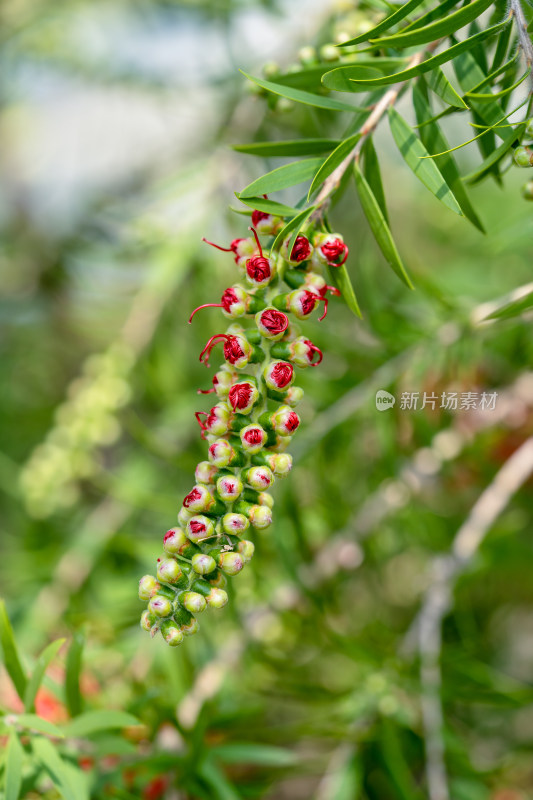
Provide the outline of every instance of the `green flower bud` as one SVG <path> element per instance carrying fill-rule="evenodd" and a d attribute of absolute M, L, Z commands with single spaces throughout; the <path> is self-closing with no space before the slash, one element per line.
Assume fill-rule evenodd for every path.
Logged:
<path fill-rule="evenodd" d="M 194 555 L 192 559 L 192 566 L 195 572 L 199 574 L 204 575 L 208 574 L 212 572 L 216 569 L 216 564 L 213 558 L 207 554 L 199 553 Z"/>
<path fill-rule="evenodd" d="M 183 573 L 177 560 L 173 558 L 167 558 L 165 559 L 158 559 L 157 576 L 158 580 L 168 584 L 174 585 L 180 582 L 183 577 Z"/>
<path fill-rule="evenodd" d="M 311 65 L 317 62 L 317 55 L 316 51 L 314 47 L 308 45 L 301 48 L 298 52 L 298 57 L 300 61 L 303 65 Z"/>
<path fill-rule="evenodd" d="M 206 598 L 207 603 L 210 607 L 219 609 L 224 607 L 228 602 L 228 596 L 227 592 L 222 589 L 212 587 L 209 593 Z"/>
<path fill-rule="evenodd" d="M 208 461 L 202 461 L 197 464 L 195 475 L 195 479 L 197 483 L 208 485 L 212 484 L 214 480 L 214 477 L 217 471 L 216 467 Z"/>
<path fill-rule="evenodd" d="M 519 146 L 514 149 L 513 155 L 513 161 L 517 166 L 525 168 L 533 166 L 533 149 L 523 146 Z"/>
<path fill-rule="evenodd" d="M 151 631 L 158 621 L 155 615 L 148 610 L 144 610 L 141 616 L 140 625 L 143 630 L 147 631 Z"/>
<path fill-rule="evenodd" d="M 191 543 L 181 528 L 176 527 L 168 530 L 165 534 L 163 542 L 163 547 L 166 552 L 172 555 L 180 555 L 188 558 L 192 556 L 197 550 Z"/>
<path fill-rule="evenodd" d="M 209 460 L 214 466 L 220 468 L 227 467 L 240 466 L 245 463 L 244 455 L 225 439 L 218 439 L 209 445 Z"/>
<path fill-rule="evenodd" d="M 235 510 L 246 515 L 252 525 L 257 529 L 266 529 L 272 523 L 272 513 L 271 508 L 267 505 L 261 505 L 244 501 L 240 501 L 235 504 Z M 261 494 L 269 497 L 266 492 Z"/>
<path fill-rule="evenodd" d="M 166 643 L 171 646 L 177 646 L 184 640 L 184 636 L 177 624 L 172 620 L 165 620 L 161 625 L 161 632 Z"/>
<path fill-rule="evenodd" d="M 206 608 L 206 600 L 200 593 L 190 591 L 179 593 L 178 598 L 179 603 L 187 610 L 191 613 L 198 613 L 202 611 Z"/>
<path fill-rule="evenodd" d="M 255 466 L 243 471 L 242 476 L 244 481 L 252 488 L 258 491 L 266 490 L 273 483 L 274 477 L 271 470 L 268 466 Z"/>
<path fill-rule="evenodd" d="M 160 588 L 160 585 L 155 577 L 151 575 L 144 575 L 139 582 L 139 600 L 148 601 L 157 593 Z"/>
<path fill-rule="evenodd" d="M 251 424 L 240 430 L 240 437 L 242 446 L 245 452 L 252 454 L 259 452 L 267 441 L 267 435 L 265 430 L 259 424 Z"/>
<path fill-rule="evenodd" d="M 257 497 L 257 504 L 261 506 L 265 506 L 272 510 L 274 504 L 274 499 L 270 493 L 266 492 L 260 492 Z"/>
<path fill-rule="evenodd" d="M 333 62 L 339 59 L 340 54 L 338 48 L 333 44 L 328 43 L 322 46 L 319 51 L 320 59 L 327 62 Z"/>
<path fill-rule="evenodd" d="M 188 521 L 193 516 L 193 512 L 189 512 L 183 507 L 181 507 L 178 513 L 177 518 L 179 525 L 183 528 L 185 528 Z"/>
<path fill-rule="evenodd" d="M 225 533 L 238 536 L 245 532 L 249 526 L 249 520 L 244 514 L 236 513 L 227 513 L 222 518 L 222 528 Z"/>
<path fill-rule="evenodd" d="M 171 615 L 173 610 L 173 604 L 168 598 L 160 594 L 157 594 L 150 599 L 148 607 L 149 611 L 155 616 L 161 618 L 167 617 Z"/>
<path fill-rule="evenodd" d="M 248 540 L 242 540 L 237 544 L 237 549 L 246 564 L 252 559 L 255 549 L 254 543 Z"/>
<path fill-rule="evenodd" d="M 188 521 L 186 530 L 188 538 L 194 543 L 198 543 L 210 538 L 215 534 L 215 528 L 212 520 L 203 515 L 196 515 Z"/>
<path fill-rule="evenodd" d="M 231 503 L 239 497 L 243 490 L 243 484 L 239 477 L 232 475 L 224 475 L 217 480 L 216 487 L 218 494 L 224 502 Z"/>
<path fill-rule="evenodd" d="M 300 387 L 296 386 L 292 386 L 287 391 L 284 398 L 284 402 L 292 408 L 296 407 L 300 403 L 304 396 L 304 390 Z"/>
<path fill-rule="evenodd" d="M 244 560 L 240 554 L 232 551 L 222 551 L 217 558 L 217 563 L 221 570 L 227 574 L 233 576 L 239 573 L 244 568 Z"/>
<path fill-rule="evenodd" d="M 529 181 L 529 182 L 525 184 L 522 188 L 522 196 L 527 200 L 533 200 L 533 181 Z"/>
<path fill-rule="evenodd" d="M 206 486 L 197 483 L 183 501 L 183 506 L 188 512 L 193 514 L 204 513 L 210 513 L 216 515 L 224 512 L 224 507 L 213 495 Z"/>
<path fill-rule="evenodd" d="M 196 618 L 193 617 L 189 623 L 180 627 L 180 629 L 184 636 L 190 636 L 195 634 L 200 630 L 200 626 Z"/>

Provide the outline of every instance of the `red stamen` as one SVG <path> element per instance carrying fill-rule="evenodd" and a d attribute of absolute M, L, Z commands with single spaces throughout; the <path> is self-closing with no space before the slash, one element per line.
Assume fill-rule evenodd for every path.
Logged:
<path fill-rule="evenodd" d="M 315 345 L 311 341 L 307 340 L 308 345 L 310 353 L 310 365 L 314 367 L 319 365 L 323 359 L 323 354 L 321 350 Z M 318 353 L 319 357 L 318 361 L 313 363 L 312 359 L 313 359 L 315 353 Z"/>
<path fill-rule="evenodd" d="M 216 304 L 212 303 L 208 303 L 200 306 L 195 309 L 192 313 L 189 319 L 189 324 L 191 324 L 193 318 L 197 311 L 208 307 L 224 307 L 222 303 Z"/>
<path fill-rule="evenodd" d="M 324 297 L 320 298 L 323 300 L 324 304 L 324 312 L 322 316 L 320 317 L 318 321 L 321 321 L 326 317 L 328 309 L 328 299 Z"/>
<path fill-rule="evenodd" d="M 212 389 L 206 390 L 197 389 L 197 393 L 200 394 L 204 394 L 215 393 L 215 388 L 210 388 Z"/>
<path fill-rule="evenodd" d="M 209 358 L 211 351 L 216 344 L 223 340 L 227 340 L 231 338 L 228 334 L 216 334 L 209 339 L 205 347 L 202 351 L 199 358 L 200 362 L 203 363 L 209 368 Z"/>
<path fill-rule="evenodd" d="M 325 286 L 324 286 L 320 292 L 323 296 L 325 295 L 328 290 L 332 295 L 337 296 L 341 296 L 341 292 L 338 288 L 331 286 L 327 285 Z"/>
<path fill-rule="evenodd" d="M 250 229 L 252 231 L 256 241 L 258 248 L 259 248 L 260 256 L 263 257 L 263 253 L 261 244 L 256 231 L 254 227 L 249 227 L 249 231 Z"/>
<path fill-rule="evenodd" d="M 233 252 L 232 248 L 224 248 L 210 241 L 209 241 L 204 237 L 202 237 L 202 241 L 203 241 L 212 246 L 224 252 Z"/>

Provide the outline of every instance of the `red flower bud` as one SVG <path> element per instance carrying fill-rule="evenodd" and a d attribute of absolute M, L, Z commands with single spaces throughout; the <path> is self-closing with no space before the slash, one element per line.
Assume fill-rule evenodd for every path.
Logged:
<path fill-rule="evenodd" d="M 199 360 L 209 367 L 209 356 L 214 346 L 222 340 L 224 343 L 224 357 L 227 362 L 239 369 L 245 367 L 248 363 L 253 353 L 253 348 L 243 336 L 228 334 L 216 334 L 210 338 L 200 355 Z"/>
<path fill-rule="evenodd" d="M 282 246 L 281 251 L 282 256 L 293 265 L 302 263 L 310 258 L 313 252 L 313 247 L 307 237 L 302 235 L 298 235 L 289 255 L 288 249 L 290 242 L 290 237 L 286 239 Z"/>
<path fill-rule="evenodd" d="M 244 450 L 249 453 L 256 453 L 261 450 L 267 439 L 267 434 L 261 426 L 257 424 L 253 424 L 247 426 L 240 431 L 241 442 Z"/>
<path fill-rule="evenodd" d="M 349 252 L 348 248 L 343 241 L 342 237 L 337 234 L 318 234 L 315 238 L 315 252 L 319 263 L 323 263 L 333 267 L 342 265 L 346 262 Z"/>
<path fill-rule="evenodd" d="M 259 330 L 264 337 L 271 340 L 276 340 L 282 338 L 289 325 L 289 319 L 286 314 L 273 307 L 268 307 L 257 314 L 255 318 L 256 323 Z"/>
<path fill-rule="evenodd" d="M 277 232 L 282 224 L 282 220 L 281 218 L 259 210 L 254 210 L 252 214 L 252 226 L 257 229 L 260 234 L 265 235 L 271 235 Z"/>
<path fill-rule="evenodd" d="M 273 361 L 264 368 L 263 377 L 268 388 L 274 391 L 278 391 L 288 388 L 294 379 L 294 369 L 292 365 L 285 361 Z"/>
<path fill-rule="evenodd" d="M 230 390 L 228 396 L 229 402 L 234 412 L 245 414 L 250 413 L 254 405 L 257 401 L 259 397 L 259 393 L 256 386 L 248 380 L 243 382 L 234 384 Z"/>
<path fill-rule="evenodd" d="M 322 351 L 308 339 L 303 337 L 300 337 L 289 344 L 290 357 L 291 362 L 301 367 L 306 367 L 310 366 L 315 367 L 319 365 L 323 358 Z M 316 355 L 318 360 L 314 360 Z"/>
<path fill-rule="evenodd" d="M 255 229 L 251 227 L 260 252 L 260 256 L 253 256 L 246 261 L 246 272 L 249 280 L 256 286 L 265 286 L 269 284 L 274 275 L 274 270 L 272 262 L 266 257 L 263 254 L 262 248 Z"/>

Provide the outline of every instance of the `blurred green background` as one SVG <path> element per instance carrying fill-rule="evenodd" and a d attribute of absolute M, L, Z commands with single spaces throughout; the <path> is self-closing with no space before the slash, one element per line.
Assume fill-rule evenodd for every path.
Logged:
<path fill-rule="evenodd" d="M 144 722 L 143 735 L 96 740 L 90 797 L 243 798 L 338 800 L 416 800 L 424 797 L 424 747 L 418 653 L 406 637 L 433 577 L 434 558 L 447 551 L 478 496 L 533 428 L 532 338 L 528 317 L 480 325 L 492 302 L 531 280 L 532 207 L 519 196 L 523 175 L 511 169 L 502 188 L 489 182 L 471 191 L 489 232 L 485 237 L 426 194 L 402 165 L 385 130 L 377 138 L 393 231 L 417 289 L 408 293 L 378 254 L 351 186 L 331 215 L 350 247 L 348 265 L 365 318 L 360 322 L 336 299 L 324 323 L 306 323 L 306 332 L 326 354 L 320 369 L 302 373 L 304 423 L 294 443 L 295 467 L 289 479 L 276 485 L 275 525 L 257 538 L 255 561 L 233 584 L 229 607 L 202 618 L 202 631 L 175 651 L 138 629 L 137 579 L 153 569 L 164 531 L 171 525 L 205 450 L 192 412 L 211 407 L 195 390 L 211 382 L 197 355 L 222 322 L 214 309 L 186 325 L 192 308 L 213 301 L 236 279 L 232 259 L 200 243 L 203 236 L 223 244 L 244 233 L 249 220 L 230 212 L 234 193 L 275 164 L 232 152 L 231 143 L 337 134 L 339 122 L 310 107 L 289 112 L 248 91 L 238 67 L 257 75 L 267 60 L 290 66 L 302 45 L 331 36 L 332 5 L 298 0 L 282 4 L 251 2 L 71 2 L 54 6 L 34 0 L 5 0 L 2 9 L 0 145 L 0 327 L 0 494 L 2 500 L 0 586 L 27 665 L 52 638 L 83 633 L 86 699 L 89 707 L 128 709 Z M 443 628 L 442 687 L 446 760 L 454 800 L 524 800 L 533 796 L 533 554 L 530 481 L 513 498 L 456 584 Z M 400 408 L 402 392 L 498 392 L 494 411 Z M 61 660 L 44 684 L 61 705 Z M 393 410 L 377 411 L 374 394 L 382 388 L 397 397 Z M 0 686 L 4 711 L 15 706 L 5 673 Z M 480 160 L 471 146 L 459 152 L 466 165 Z M 457 144 L 463 135 L 451 125 L 449 135 Z"/>

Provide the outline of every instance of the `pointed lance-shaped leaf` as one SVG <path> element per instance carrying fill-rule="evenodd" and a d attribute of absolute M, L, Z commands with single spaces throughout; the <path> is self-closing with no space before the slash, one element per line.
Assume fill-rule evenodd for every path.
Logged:
<path fill-rule="evenodd" d="M 70 715 L 74 717 L 81 713 L 83 709 L 83 703 L 80 686 L 80 678 L 82 662 L 82 656 L 84 644 L 84 638 L 81 633 L 76 633 L 73 638 L 67 654 L 66 664 L 65 687 L 65 700 Z"/>
<path fill-rule="evenodd" d="M 290 240 L 288 250 L 291 251 L 298 234 L 306 220 L 315 209 L 315 206 L 310 206 L 302 211 L 287 223 L 284 227 L 277 235 L 271 247 L 272 252 L 277 251 L 288 236 L 292 233 Z"/>
<path fill-rule="evenodd" d="M 16 732 L 12 731 L 10 734 L 5 757 L 4 784 L 4 800 L 19 800 L 22 783 L 22 771 L 24 760 L 24 751 Z"/>
<path fill-rule="evenodd" d="M 389 224 L 388 214 L 378 158 L 373 142 L 372 136 L 368 136 L 361 151 L 363 168 L 363 173 L 379 205 L 387 224 Z"/>
<path fill-rule="evenodd" d="M 354 162 L 354 173 L 356 185 L 362 207 L 375 239 L 387 262 L 405 284 L 412 290 L 413 286 L 402 262 L 388 226 L 377 201 L 373 194 L 369 185 L 361 171 L 358 164 Z"/>
<path fill-rule="evenodd" d="M 486 75 L 481 69 L 479 65 L 474 58 L 469 52 L 463 52 L 453 61 L 453 67 L 460 85 L 464 93 L 471 91 L 485 79 Z M 487 125 L 498 125 L 505 113 L 503 107 L 495 100 L 491 102 L 481 102 L 469 97 L 469 104 Z M 507 131 L 494 130 L 502 139 Z"/>
<path fill-rule="evenodd" d="M 266 212 L 266 213 L 282 217 L 292 217 L 300 213 L 299 209 L 265 198 L 261 196 L 255 197 L 240 197 L 237 193 L 236 195 L 242 203 L 255 210 Z"/>
<path fill-rule="evenodd" d="M 7 613 L 4 601 L 0 599 L 0 642 L 3 654 L 3 659 L 6 670 L 21 700 L 24 701 L 24 697 L 28 680 L 22 666 L 15 640 L 14 634 Z"/>
<path fill-rule="evenodd" d="M 350 46 L 374 39 L 381 34 L 400 22 L 417 9 L 416 8 L 422 4 L 424 0 L 409 0 L 406 3 L 372 29 L 354 38 L 342 43 L 343 46 Z"/>
<path fill-rule="evenodd" d="M 301 90 L 286 86 L 282 84 L 264 80 L 251 76 L 241 70 L 242 74 L 250 80 L 266 90 L 296 102 L 333 111 L 348 111 L 352 112 L 358 109 L 353 106 L 330 97 L 318 95 Z"/>
<path fill-rule="evenodd" d="M 293 186 L 311 179 L 322 164 L 324 159 L 318 158 L 303 159 L 299 161 L 284 165 L 269 172 L 254 181 L 238 194 L 239 198 L 251 197 L 263 194 L 267 194 Z"/>
<path fill-rule="evenodd" d="M 427 75 L 427 80 L 428 84 L 432 91 L 436 94 L 449 105 L 454 106 L 463 110 L 468 108 L 462 97 L 456 91 L 440 67 L 438 67 Z"/>
<path fill-rule="evenodd" d="M 327 88 L 336 89 L 342 75 L 344 84 L 350 85 L 351 89 L 340 87 L 339 91 L 351 91 L 358 92 L 365 91 L 370 88 L 392 85 L 416 77 L 432 70 L 436 67 L 455 59 L 461 54 L 467 52 L 473 45 L 501 32 L 511 23 L 509 17 L 503 21 L 480 32 L 474 36 L 455 44 L 448 49 L 429 58 L 421 63 L 400 72 L 378 78 L 364 80 L 360 78 L 360 68 L 356 66 L 347 66 L 334 69 L 324 74 L 322 82 Z"/>
<path fill-rule="evenodd" d="M 341 293 L 341 298 L 352 312 L 358 317 L 362 319 L 362 315 L 359 304 L 357 300 L 352 282 L 345 264 L 338 267 L 327 266 L 329 277 L 332 283 Z"/>
<path fill-rule="evenodd" d="M 391 47 L 397 49 L 420 46 L 449 36 L 476 19 L 492 4 L 493 0 L 474 0 L 467 5 L 463 5 L 460 9 L 437 20 L 423 27 L 381 38 L 377 40 L 373 37 L 369 38 L 372 44 L 379 44 L 379 47 Z"/>
<path fill-rule="evenodd" d="M 317 139 L 305 139 L 271 142 L 273 141 L 260 142 L 238 145 L 234 145 L 232 149 L 241 153 L 263 157 L 287 157 L 309 155 L 314 155 L 333 151 L 341 142 L 337 139 Z"/>
<path fill-rule="evenodd" d="M 477 169 L 463 177 L 463 181 L 474 184 L 484 177 L 490 171 L 492 167 L 500 162 L 510 151 L 515 143 L 519 141 L 525 130 L 526 123 L 521 123 L 509 133 L 500 146 L 493 151 L 482 163 Z"/>
<path fill-rule="evenodd" d="M 518 316 L 527 311 L 533 309 L 533 290 L 523 296 L 517 299 L 503 305 L 485 318 L 486 320 L 497 319 L 502 320 L 512 318 Z"/>
<path fill-rule="evenodd" d="M 30 712 L 34 710 L 35 698 L 44 676 L 46 670 L 51 661 L 57 654 L 59 650 L 64 643 L 66 639 L 59 639 L 49 644 L 39 656 L 36 664 L 26 687 L 24 702 L 26 711 Z"/>
<path fill-rule="evenodd" d="M 412 129 L 395 108 L 391 107 L 389 111 L 389 121 L 392 134 L 400 152 L 407 164 L 421 182 L 445 205 L 457 214 L 462 215 L 460 206 L 451 189 L 433 160 L 426 157 L 430 154 Z"/>
<path fill-rule="evenodd" d="M 430 154 L 445 151 L 449 149 L 448 143 L 437 122 L 432 120 L 432 111 L 428 103 L 427 90 L 423 78 L 420 78 L 415 85 L 413 91 L 413 103 L 419 128 L 420 137 Z M 464 214 L 481 232 L 485 232 L 483 225 L 473 207 L 463 184 L 460 173 L 453 156 L 449 153 L 439 157 L 437 164 L 443 176 L 452 190 Z"/>
<path fill-rule="evenodd" d="M 447 14 L 449 9 L 458 4 L 459 0 L 442 0 L 437 6 L 426 13 L 418 17 L 413 21 L 404 27 L 402 31 L 413 30 L 419 28 L 424 27 L 432 22 L 436 19 L 440 19 Z"/>

